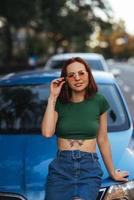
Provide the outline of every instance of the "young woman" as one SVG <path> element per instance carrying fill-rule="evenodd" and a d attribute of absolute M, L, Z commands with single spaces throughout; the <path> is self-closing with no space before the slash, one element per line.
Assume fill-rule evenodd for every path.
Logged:
<path fill-rule="evenodd" d="M 109 107 L 108 103 L 104 96 L 98 93 L 98 90 L 90 69 L 86 62 L 82 59 L 78 57 L 67 60 L 67 61 L 62 69 L 61 78 L 56 79 L 51 82 L 49 100 L 48 98 L 48 103 L 42 123 L 42 134 L 46 137 L 50 137 L 56 134 L 58 139 L 57 141 L 58 147 L 57 157 L 50 163 L 46 186 L 46 200 L 96 200 L 101 183 L 101 178 L 103 173 L 101 169 L 96 151 L 96 144 L 98 144 L 101 153 L 105 164 L 110 176 L 115 180 L 120 181 L 127 181 L 126 176 L 128 176 L 128 172 L 115 170 L 113 165 L 111 152 L 107 134 L 107 116 L 106 112 Z"/>

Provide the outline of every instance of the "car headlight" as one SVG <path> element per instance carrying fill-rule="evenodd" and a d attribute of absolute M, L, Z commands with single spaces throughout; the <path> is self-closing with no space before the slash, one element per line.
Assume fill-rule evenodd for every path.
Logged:
<path fill-rule="evenodd" d="M 109 188 L 104 198 L 104 200 L 134 200 L 134 179 L 133 181 L 129 181 L 125 183 L 117 185 L 111 186 Z"/>

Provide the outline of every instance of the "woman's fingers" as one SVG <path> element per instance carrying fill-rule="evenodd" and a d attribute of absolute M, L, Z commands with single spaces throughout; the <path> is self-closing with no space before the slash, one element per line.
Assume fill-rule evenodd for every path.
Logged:
<path fill-rule="evenodd" d="M 124 177 L 127 177 L 129 175 L 128 171 L 116 171 Z"/>
<path fill-rule="evenodd" d="M 124 176 L 128 176 L 129 175 L 128 171 L 123 171 Z"/>
<path fill-rule="evenodd" d="M 57 86 L 58 86 L 62 83 L 65 83 L 65 78 L 63 77 L 56 79 L 52 81 L 53 84 Z"/>
<path fill-rule="evenodd" d="M 123 171 L 117 170 L 115 171 L 116 177 L 115 175 L 115 180 L 120 181 L 125 181 L 125 182 L 129 180 L 127 178 L 129 175 L 128 171 Z"/>
<path fill-rule="evenodd" d="M 62 86 L 65 82 L 65 78 L 64 77 L 60 77 L 62 78 L 54 79 L 51 83 L 50 87 L 51 95 L 52 95 L 56 97 L 59 96 Z"/>
<path fill-rule="evenodd" d="M 126 178 L 122 178 L 121 181 L 126 182 L 129 180 Z"/>

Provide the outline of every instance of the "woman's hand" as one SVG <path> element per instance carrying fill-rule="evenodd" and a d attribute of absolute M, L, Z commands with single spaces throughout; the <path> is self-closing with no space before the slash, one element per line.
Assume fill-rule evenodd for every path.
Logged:
<path fill-rule="evenodd" d="M 114 175 L 112 178 L 117 181 L 124 181 L 125 182 L 129 180 L 127 178 L 129 175 L 128 171 L 125 171 L 115 170 Z"/>
<path fill-rule="evenodd" d="M 50 89 L 50 95 L 55 98 L 57 98 L 59 95 L 62 87 L 65 82 L 65 78 L 64 77 L 60 77 L 62 78 L 55 79 L 51 82 Z"/>

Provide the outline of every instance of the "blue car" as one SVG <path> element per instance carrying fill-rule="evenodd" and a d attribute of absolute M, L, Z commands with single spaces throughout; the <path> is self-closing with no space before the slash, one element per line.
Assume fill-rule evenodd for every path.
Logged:
<path fill-rule="evenodd" d="M 48 171 L 48 166 L 49 164 L 56 154 L 57 149 L 56 142 L 56 137 L 48 138 L 43 137 L 41 133 L 41 121 L 46 108 L 49 91 L 50 82 L 54 79 L 60 76 L 60 72 L 48 72 L 40 70 L 41 71 L 32 71 L 15 74 L 9 74 L 0 78 L 0 199 L 5 200 L 44 200 L 45 196 L 45 184 Z M 133 123 L 125 101 L 119 87 L 111 73 L 105 72 L 94 71 L 93 74 L 99 88 L 99 90 L 107 99 L 110 105 L 108 112 L 108 134 L 111 145 L 111 147 L 114 165 L 116 169 L 127 170 L 129 171 L 128 182 L 125 183 L 113 181 L 109 176 L 102 160 L 99 149 L 97 149 L 104 174 L 102 183 L 98 198 L 97 200 L 134 200 L 134 134 Z"/>

